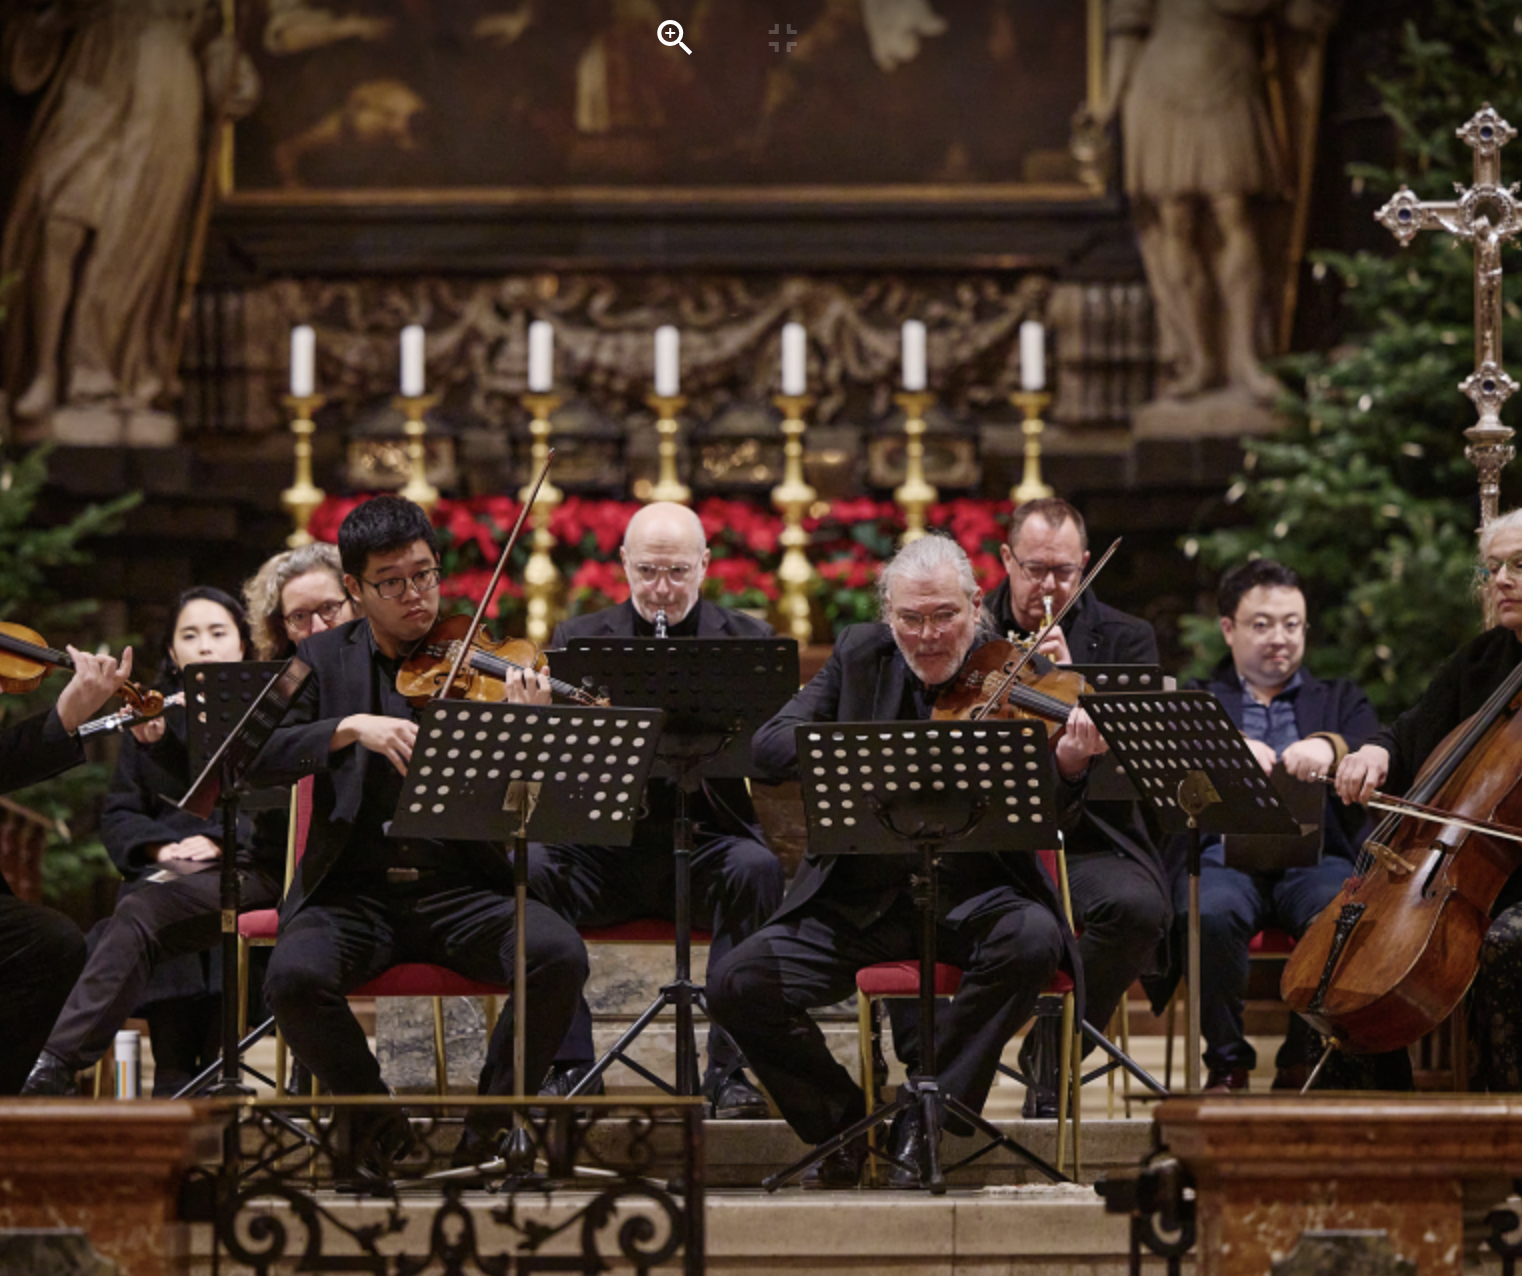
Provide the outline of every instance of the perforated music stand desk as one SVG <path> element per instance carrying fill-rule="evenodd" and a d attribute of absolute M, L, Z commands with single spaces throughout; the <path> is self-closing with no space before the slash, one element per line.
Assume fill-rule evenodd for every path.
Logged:
<path fill-rule="evenodd" d="M 430 701 L 423 710 L 411 763 L 387 836 L 445 841 L 504 842 L 512 843 L 516 910 L 514 970 L 514 1099 L 525 1097 L 526 1022 L 527 840 L 628 845 L 654 757 L 663 717 L 661 710 L 528 705 L 466 701 Z M 515 1113 L 513 1145 L 507 1159 L 510 1171 L 525 1172 L 533 1167 L 533 1150 Z"/>
<path fill-rule="evenodd" d="M 1197 690 L 1084 695 L 1080 700 L 1165 832 L 1188 835 L 1189 910 L 1188 947 L 1189 1052 L 1186 1065 L 1186 1087 L 1191 1092 L 1199 1092 L 1200 974 L 1199 892 L 1201 839 L 1205 833 L 1291 836 L 1302 832 L 1246 743 L 1246 739 L 1213 693 Z"/>
<path fill-rule="evenodd" d="M 796 728 L 798 768 L 809 832 L 809 851 L 816 855 L 903 855 L 911 849 L 920 859 L 911 882 L 920 934 L 918 1006 L 922 1039 L 921 1070 L 893 1101 L 814 1149 L 807 1157 L 762 1181 L 768 1191 L 905 1110 L 918 1107 L 927 1133 L 928 1170 L 910 1166 L 934 1194 L 946 1191 L 938 1144 L 946 1113 L 954 1113 L 992 1141 L 947 1170 L 953 1170 L 998 1146 L 1006 1147 L 1056 1181 L 1066 1181 L 1060 1171 L 1011 1139 L 962 1101 L 942 1094 L 937 1081 L 935 1000 L 937 860 L 942 854 L 1034 852 L 1057 845 L 1060 833 L 1052 763 L 1042 720 L 989 720 L 803 724 Z"/>
<path fill-rule="evenodd" d="M 222 987 L 221 1057 L 181 1088 L 176 1097 L 198 1094 L 214 1076 L 218 1078 L 214 1093 L 240 1093 L 239 1076 L 243 1069 L 274 1089 L 274 1082 L 242 1061 L 247 1050 L 275 1026 L 272 1015 L 239 1040 L 240 999 L 237 918 L 241 905 L 236 863 L 236 827 L 240 806 L 249 810 L 278 809 L 289 802 L 288 789 L 248 789 L 242 778 L 306 678 L 305 666 L 298 660 L 278 661 L 207 662 L 188 665 L 184 670 L 187 747 L 194 781 L 178 805 L 205 818 L 219 805 L 223 814 L 223 849 L 219 862 L 220 884 Z M 232 748 L 240 736 L 254 746 L 234 760 Z M 271 694 L 283 678 L 285 699 L 276 709 Z"/>
<path fill-rule="evenodd" d="M 750 738 L 796 693 L 799 683 L 798 646 L 792 638 L 605 638 L 576 638 L 553 658 L 557 676 L 576 685 L 599 687 L 614 704 L 658 706 L 666 715 L 653 773 L 671 779 L 677 790 L 677 814 L 673 824 L 675 957 L 675 977 L 569 1093 L 583 1095 L 615 1060 L 620 1060 L 659 1087 L 684 1096 L 698 1092 L 698 1070 L 692 1011 L 694 1002 L 707 1012 L 703 989 L 691 980 L 691 884 L 692 828 L 687 813 L 687 797 L 705 779 L 749 776 L 753 771 Z M 676 1087 L 672 1087 L 623 1053 L 668 1004 L 676 1010 Z"/>

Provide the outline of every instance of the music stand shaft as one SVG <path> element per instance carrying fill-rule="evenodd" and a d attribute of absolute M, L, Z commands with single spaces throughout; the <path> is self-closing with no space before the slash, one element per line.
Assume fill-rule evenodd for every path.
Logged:
<path fill-rule="evenodd" d="M 1191 1094 L 1200 1093 L 1201 1049 L 1201 880 L 1202 834 L 1197 820 L 1191 820 L 1188 836 L 1188 854 L 1187 995 L 1187 1012 L 1189 1052 L 1186 1061 L 1186 1091 Z"/>

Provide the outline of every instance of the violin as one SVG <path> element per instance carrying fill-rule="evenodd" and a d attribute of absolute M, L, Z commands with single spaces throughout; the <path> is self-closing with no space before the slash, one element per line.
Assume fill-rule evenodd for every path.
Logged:
<path fill-rule="evenodd" d="M 68 653 L 49 647 L 39 634 L 23 626 L 10 622 L 0 622 L 0 692 L 22 694 L 35 690 L 49 671 L 54 668 L 72 670 L 76 667 Z M 133 682 L 125 681 L 116 692 L 143 720 L 162 714 L 165 702 L 163 694 L 155 689 L 145 689 Z"/>
<path fill-rule="evenodd" d="M 1062 669 L 1037 653 L 1040 645 L 1087 590 L 1122 542 L 1116 538 L 1055 616 L 1051 613 L 1051 596 L 1043 596 L 1044 620 L 1041 629 L 1027 642 L 993 640 L 971 653 L 953 683 L 941 692 L 932 713 L 932 719 L 1038 718 L 1049 722 L 1049 746 L 1059 741 L 1071 711 L 1081 695 L 1094 690 L 1077 671 Z"/>
<path fill-rule="evenodd" d="M 1398 808 L 1374 829 L 1341 891 L 1311 925 L 1290 956 L 1281 981 L 1282 998 L 1317 1030 L 1351 1052 L 1376 1053 L 1406 1047 L 1445 1021 L 1475 978 L 1493 904 L 1522 857 L 1516 834 L 1522 831 L 1522 674 L 1520 665 L 1473 716 L 1452 730 L 1423 765 L 1410 792 L 1401 799 L 1375 798 L 1376 809 Z"/>
<path fill-rule="evenodd" d="M 505 639 L 497 644 L 466 615 L 456 615 L 438 622 L 402 666 L 396 681 L 397 691 L 415 705 L 421 705 L 436 697 L 498 703 L 506 698 L 506 677 L 510 671 L 537 673 L 546 669 L 548 663 L 538 646 L 528 639 Z M 585 706 L 606 706 L 609 702 L 580 687 L 549 677 L 551 691 L 568 700 Z M 469 654 L 449 684 L 450 672 L 460 654 L 462 644 L 474 627 Z"/>

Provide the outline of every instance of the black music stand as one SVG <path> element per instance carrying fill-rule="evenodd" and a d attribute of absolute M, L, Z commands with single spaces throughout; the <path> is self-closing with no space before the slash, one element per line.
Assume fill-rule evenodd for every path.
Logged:
<path fill-rule="evenodd" d="M 387 834 L 392 838 L 511 843 L 516 913 L 513 998 L 514 1100 L 524 1099 L 526 1083 L 526 914 L 528 871 L 527 840 L 597 842 L 612 845 L 629 844 L 665 715 L 660 710 L 545 706 L 465 701 L 431 701 L 424 709 L 405 784 Z M 506 1162 L 510 1173 L 525 1174 L 533 1168 L 533 1148 L 516 1110 Z"/>
<path fill-rule="evenodd" d="M 1270 781 L 1302 831 L 1286 836 L 1229 835 L 1223 838 L 1223 856 L 1226 866 L 1250 873 L 1280 872 L 1289 868 L 1314 866 L 1320 862 L 1324 846 L 1324 827 L 1327 793 L 1327 785 L 1298 779 L 1289 775 L 1280 759 L 1269 774 Z"/>
<path fill-rule="evenodd" d="M 1200 903 L 1201 841 L 1204 833 L 1291 836 L 1303 833 L 1249 748 L 1246 739 L 1213 693 L 1199 690 L 1085 695 L 1080 699 L 1165 833 L 1187 833 L 1189 886 L 1188 959 L 1189 1054 L 1186 1063 L 1186 1088 L 1195 1094 L 1200 1090 Z"/>
<path fill-rule="evenodd" d="M 696 1095 L 699 1083 L 692 1009 L 695 1002 L 708 1014 L 703 988 L 691 979 L 691 887 L 692 829 L 686 799 L 706 779 L 751 775 L 750 738 L 796 693 L 799 682 L 798 646 L 794 639 L 741 639 L 576 638 L 554 661 L 565 681 L 584 686 L 599 685 L 614 703 L 657 706 L 667 715 L 657 754 L 656 774 L 673 781 L 678 798 L 673 828 L 675 975 L 651 1004 L 575 1086 L 567 1097 L 583 1095 L 616 1060 L 669 1094 Z M 676 1007 L 676 1086 L 672 1086 L 624 1053 L 666 1006 Z M 599 844 L 607 839 L 596 837 L 583 840 Z"/>
<path fill-rule="evenodd" d="M 938 858 L 945 853 L 1030 853 L 1052 847 L 1061 837 L 1045 723 L 1038 720 L 986 720 L 978 721 L 806 724 L 796 728 L 798 766 L 813 855 L 904 854 L 906 845 L 920 858 L 911 882 L 920 935 L 919 970 L 920 1071 L 893 1100 L 813 1150 L 809 1155 L 762 1181 L 768 1192 L 904 1110 L 919 1108 L 926 1134 L 929 1167 L 909 1166 L 933 1194 L 945 1193 L 945 1174 L 999 1146 L 1010 1150 L 1055 1181 L 1068 1181 L 1060 1171 L 1013 1140 L 962 1101 L 942 1094 L 937 1079 L 935 992 Z M 971 1125 L 992 1141 L 943 1171 L 938 1140 L 948 1112 Z"/>
<path fill-rule="evenodd" d="M 237 867 L 237 823 L 240 804 L 252 796 L 243 779 L 310 674 L 310 668 L 294 657 L 285 662 L 210 662 L 191 665 L 185 669 L 187 734 L 192 764 L 201 763 L 197 778 L 177 806 L 205 819 L 219 807 L 223 823 L 222 854 L 219 861 L 220 889 L 222 986 L 221 1058 L 189 1082 L 175 1097 L 196 1095 L 215 1077 L 212 1096 L 251 1094 L 241 1082 L 244 1052 L 274 1027 L 272 1016 L 239 1041 L 238 918 L 241 897 Z M 259 804 L 268 810 L 277 804 L 265 791 Z M 256 1073 L 260 1080 L 273 1087 L 273 1080 Z"/>

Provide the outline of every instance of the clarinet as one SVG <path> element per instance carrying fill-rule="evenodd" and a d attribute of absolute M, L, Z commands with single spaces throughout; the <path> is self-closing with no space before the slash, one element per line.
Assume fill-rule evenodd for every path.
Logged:
<path fill-rule="evenodd" d="M 667 637 L 667 618 L 665 609 L 663 608 L 658 610 L 654 618 L 654 636 L 659 639 L 663 639 Z"/>

